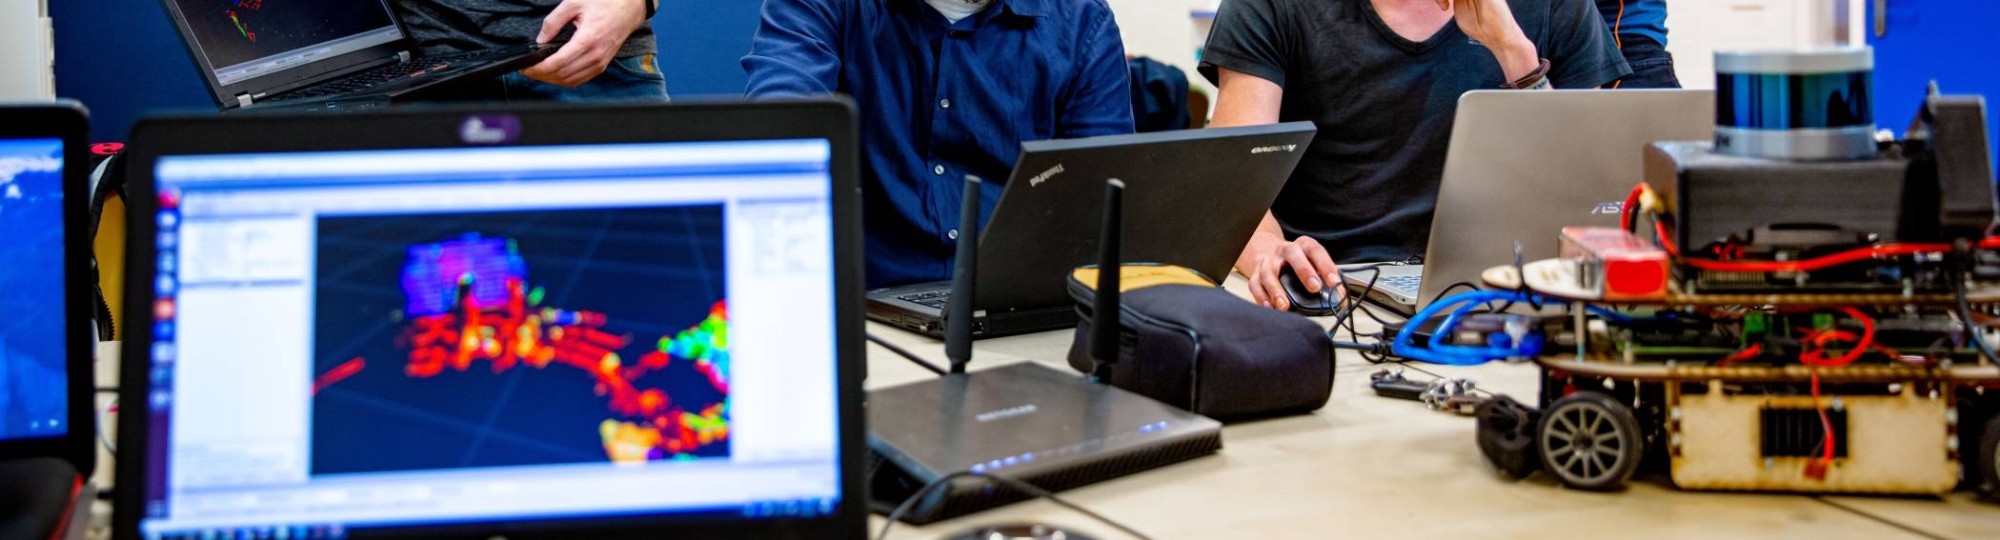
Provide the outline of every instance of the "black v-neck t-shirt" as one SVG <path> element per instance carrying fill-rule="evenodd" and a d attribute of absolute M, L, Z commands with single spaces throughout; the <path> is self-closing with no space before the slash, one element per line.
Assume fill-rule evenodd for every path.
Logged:
<path fill-rule="evenodd" d="M 1316 238 L 1342 263 L 1399 260 L 1424 254 L 1458 99 L 1468 90 L 1500 88 L 1507 81 L 1494 55 L 1449 21 L 1426 41 L 1413 42 L 1399 36 L 1380 17 L 1369 0 L 1225 0 L 1217 16 L 1199 69 L 1213 83 L 1220 67 L 1272 81 L 1284 89 L 1280 121 L 1313 120 L 1320 131 L 1271 210 L 1289 238 L 1304 235 Z M 1596 88 L 1631 73 L 1591 0 L 1509 0 L 1519 26 L 1551 65 L 1549 79 L 1556 88 Z"/>

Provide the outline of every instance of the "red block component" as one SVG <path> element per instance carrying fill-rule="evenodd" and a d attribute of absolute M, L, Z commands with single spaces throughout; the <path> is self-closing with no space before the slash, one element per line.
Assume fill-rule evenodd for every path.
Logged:
<path fill-rule="evenodd" d="M 1630 232 L 1616 228 L 1590 227 L 1569 227 L 1562 230 L 1560 254 L 1562 258 L 1578 262 L 1579 287 L 1600 292 L 1600 300 L 1611 302 L 1656 300 L 1664 298 L 1667 292 L 1670 258 L 1665 251 L 1644 242 Z"/>

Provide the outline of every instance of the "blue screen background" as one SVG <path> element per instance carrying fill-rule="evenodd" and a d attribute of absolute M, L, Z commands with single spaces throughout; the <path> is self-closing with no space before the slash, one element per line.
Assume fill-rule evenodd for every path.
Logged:
<path fill-rule="evenodd" d="M 67 432 L 67 405 L 63 258 L 62 143 L 54 139 L 0 140 L 0 440 L 62 436 Z"/>

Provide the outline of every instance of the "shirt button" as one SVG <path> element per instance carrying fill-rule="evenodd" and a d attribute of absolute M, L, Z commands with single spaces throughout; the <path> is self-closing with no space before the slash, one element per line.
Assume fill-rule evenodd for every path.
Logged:
<path fill-rule="evenodd" d="M 952 229 L 947 232 L 947 237 L 952 240 L 955 240 L 959 238 L 959 231 L 956 229 Z"/>
<path fill-rule="evenodd" d="M 951 106 L 951 101 L 948 99 L 942 99 L 940 102 L 940 107 L 944 109 L 949 109 Z"/>
<path fill-rule="evenodd" d="M 933 169 L 934 174 L 939 175 L 945 174 L 945 168 L 941 165 L 936 165 Z"/>

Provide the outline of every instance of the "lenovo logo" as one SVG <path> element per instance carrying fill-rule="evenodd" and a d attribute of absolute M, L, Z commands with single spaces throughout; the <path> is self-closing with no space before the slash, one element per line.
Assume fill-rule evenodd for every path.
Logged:
<path fill-rule="evenodd" d="M 1261 154 L 1281 152 L 1289 153 L 1296 151 L 1297 145 L 1276 145 L 1272 146 L 1255 147 L 1251 149 L 1250 153 L 1254 155 Z"/>
<path fill-rule="evenodd" d="M 1053 177 L 1066 171 L 1062 164 L 1058 164 L 1051 168 L 1029 179 L 1030 187 L 1036 187 L 1053 178 Z"/>
<path fill-rule="evenodd" d="M 510 143 L 517 139 L 521 131 L 521 122 L 517 117 L 501 114 L 477 115 L 467 118 L 460 126 L 459 135 L 462 142 L 472 145 L 494 145 Z"/>
<path fill-rule="evenodd" d="M 1036 413 L 1038 409 L 1034 404 L 1025 404 L 1018 406 L 982 413 L 975 416 L 976 421 L 983 423 L 1024 416 Z"/>

